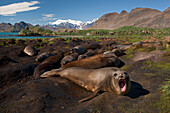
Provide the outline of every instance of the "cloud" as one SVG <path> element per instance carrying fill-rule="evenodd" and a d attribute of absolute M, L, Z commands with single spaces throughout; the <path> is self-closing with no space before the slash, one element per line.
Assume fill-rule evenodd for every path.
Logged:
<path fill-rule="evenodd" d="M 42 14 L 43 18 L 42 16 L 43 19 L 41 19 L 45 21 L 50 20 L 56 20 L 58 18 L 54 18 L 54 14 Z"/>
<path fill-rule="evenodd" d="M 15 19 L 14 18 L 10 18 L 11 21 Z"/>
<path fill-rule="evenodd" d="M 41 2 L 35 1 L 30 1 L 32 2 L 28 2 L 14 3 L 9 5 L 1 6 L 0 7 L 0 15 L 7 16 L 15 16 L 17 12 L 22 12 L 26 11 L 35 10 L 41 7 L 37 6 L 32 6 L 38 4 Z M 30 7 L 31 6 L 33 7 Z"/>
<path fill-rule="evenodd" d="M 42 18 L 47 18 L 54 17 L 54 14 L 41 14 L 45 17 Z"/>

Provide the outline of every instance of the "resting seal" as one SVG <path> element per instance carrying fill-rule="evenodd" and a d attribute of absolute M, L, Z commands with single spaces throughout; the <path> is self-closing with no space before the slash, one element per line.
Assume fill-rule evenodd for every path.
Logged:
<path fill-rule="evenodd" d="M 37 62 L 41 63 L 42 62 L 46 59 L 50 57 L 50 56 L 54 56 L 56 54 L 52 54 L 49 52 L 45 52 L 37 56 L 36 61 Z"/>
<path fill-rule="evenodd" d="M 79 55 L 85 53 L 86 51 L 83 47 L 79 45 L 80 46 L 76 46 L 71 49 L 70 53 L 78 53 Z"/>
<path fill-rule="evenodd" d="M 48 58 L 41 63 L 36 67 L 34 71 L 34 75 L 32 75 L 36 78 L 39 78 L 40 75 L 46 71 L 48 71 L 55 68 L 59 68 L 60 66 L 61 59 L 63 58 L 63 54 L 61 53 L 56 55 L 55 55 Z"/>
<path fill-rule="evenodd" d="M 26 46 L 24 50 L 23 49 L 24 53 L 25 53 L 30 56 L 33 56 L 37 54 L 37 53 L 36 49 L 32 46 Z"/>
<path fill-rule="evenodd" d="M 90 57 L 82 58 L 84 59 L 77 60 L 70 62 L 65 65 L 64 64 L 61 68 L 65 69 L 64 68 L 74 67 L 78 67 L 91 68 L 95 69 L 103 67 L 122 67 L 124 65 L 124 61 L 123 63 L 113 52 L 104 52 L 106 53 L 95 55 Z"/>
<path fill-rule="evenodd" d="M 78 53 L 73 53 L 70 55 L 68 55 L 64 57 L 61 61 L 60 65 L 62 66 L 70 62 L 77 60 L 77 59 L 79 55 Z"/>
<path fill-rule="evenodd" d="M 68 79 L 90 91 L 94 92 L 92 95 L 79 101 L 80 102 L 93 98 L 99 91 L 105 91 L 115 93 L 121 95 L 127 94 L 129 91 L 131 87 L 131 84 L 130 79 L 128 75 L 125 71 L 120 70 L 119 68 L 113 67 L 109 67 L 97 69 L 89 69 L 78 67 L 70 67 L 72 68 L 54 70 L 46 72 L 39 77 L 48 77 L 60 75 L 62 77 Z"/>
<path fill-rule="evenodd" d="M 81 55 L 78 56 L 78 60 L 88 57 L 92 56 L 96 53 L 92 50 L 88 50 L 85 54 Z"/>

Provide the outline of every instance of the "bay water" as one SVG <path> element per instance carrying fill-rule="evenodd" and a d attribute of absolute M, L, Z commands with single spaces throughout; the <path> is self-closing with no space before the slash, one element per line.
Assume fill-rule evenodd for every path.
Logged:
<path fill-rule="evenodd" d="M 47 36 L 18 36 L 19 33 L 9 32 L 0 32 L 0 39 L 3 38 L 14 38 L 25 39 L 29 39 L 42 38 L 51 38 Z M 59 36 L 54 36 L 57 37 Z"/>

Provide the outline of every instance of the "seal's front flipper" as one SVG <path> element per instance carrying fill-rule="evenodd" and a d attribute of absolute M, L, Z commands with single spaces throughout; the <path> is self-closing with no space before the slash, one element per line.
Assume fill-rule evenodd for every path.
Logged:
<path fill-rule="evenodd" d="M 81 102 L 86 101 L 96 96 L 98 92 L 98 90 L 96 90 L 93 94 L 88 97 L 85 98 L 78 101 Z"/>
<path fill-rule="evenodd" d="M 48 71 L 46 72 L 41 75 L 40 77 L 44 78 L 48 77 L 52 77 L 60 75 L 57 73 L 62 70 L 60 69 L 54 69 L 50 71 Z"/>

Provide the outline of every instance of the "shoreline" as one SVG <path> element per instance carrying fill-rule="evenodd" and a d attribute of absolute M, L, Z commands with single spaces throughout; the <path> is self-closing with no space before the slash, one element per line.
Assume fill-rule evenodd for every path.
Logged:
<path fill-rule="evenodd" d="M 4 39 L 2 38 L 8 39 L 12 38 L 16 39 L 21 38 L 25 38 L 29 39 L 32 38 L 30 39 L 34 38 L 32 39 L 36 38 L 34 39 L 39 38 L 58 38 L 63 37 L 61 38 L 66 38 L 70 37 L 74 38 L 78 37 L 77 38 L 85 37 L 83 36 L 79 36 L 75 35 L 71 36 L 73 35 L 63 35 L 49 36 L 30 36 L 16 35 L 0 35 L 0 39 Z"/>

